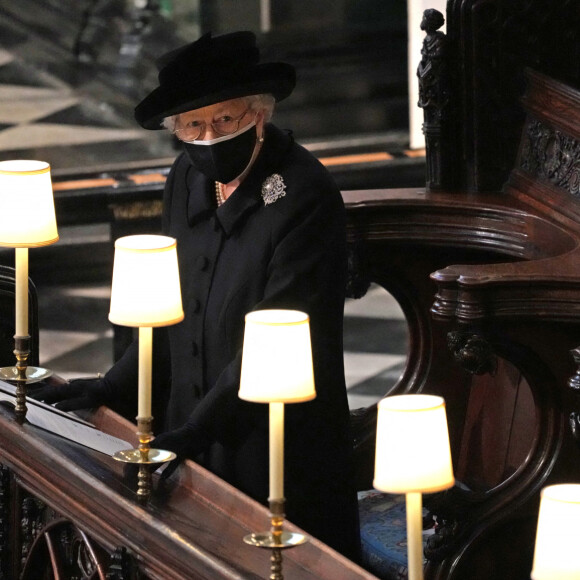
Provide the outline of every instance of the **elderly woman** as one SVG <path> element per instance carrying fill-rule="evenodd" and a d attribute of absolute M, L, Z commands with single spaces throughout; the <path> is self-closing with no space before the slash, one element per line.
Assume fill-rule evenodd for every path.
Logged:
<path fill-rule="evenodd" d="M 191 458 L 262 503 L 268 497 L 268 406 L 244 402 L 238 396 L 245 314 L 252 310 L 277 308 L 302 310 L 309 314 L 317 395 L 314 401 L 286 407 L 286 510 L 289 520 L 353 559 L 358 553 L 358 526 L 356 496 L 352 484 L 349 418 L 343 368 L 342 329 L 346 269 L 345 214 L 340 193 L 324 167 L 287 133 L 269 123 L 275 103 L 288 96 L 295 86 L 295 70 L 286 63 L 260 63 L 254 35 L 248 31 L 213 37 L 208 35 L 160 59 L 159 86 L 135 108 L 136 120 L 146 129 L 168 128 L 182 143 L 183 151 L 177 158 L 168 177 L 164 195 L 163 232 L 177 239 L 185 317 L 183 323 L 155 331 L 154 376 L 156 447 L 175 451 L 180 458 Z M 98 381 L 77 380 L 60 387 L 43 390 L 41 397 L 65 410 L 106 404 L 134 417 L 137 371 L 135 345 Z"/>

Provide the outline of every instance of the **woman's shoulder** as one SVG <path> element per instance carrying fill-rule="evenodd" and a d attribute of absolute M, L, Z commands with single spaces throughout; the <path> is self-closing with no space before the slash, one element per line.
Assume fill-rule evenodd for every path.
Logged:
<path fill-rule="evenodd" d="M 312 152 L 307 149 L 307 147 L 299 143 L 291 130 L 281 130 L 274 126 L 270 126 L 270 130 L 272 135 L 277 142 L 277 152 L 283 152 L 282 158 L 289 169 L 294 169 L 298 171 L 307 171 L 309 175 L 332 181 L 330 174 L 326 168 Z"/>
<path fill-rule="evenodd" d="M 324 190 L 337 192 L 338 189 L 332 177 L 325 166 L 305 147 L 298 142 L 292 132 L 281 130 L 274 126 L 270 126 L 268 135 L 272 140 L 273 148 L 269 155 L 267 162 L 268 167 L 288 181 L 288 187 L 299 188 L 316 186 L 318 189 L 323 188 Z"/>
<path fill-rule="evenodd" d="M 280 204 L 279 210 L 289 210 L 318 205 L 333 206 L 342 205 L 342 197 L 339 189 L 334 180 L 324 165 L 302 146 L 296 144 L 283 163 L 278 167 L 276 172 L 267 178 L 264 183 L 267 187 L 273 185 L 279 189 L 283 188 L 286 194 L 284 197 L 285 203 Z"/>

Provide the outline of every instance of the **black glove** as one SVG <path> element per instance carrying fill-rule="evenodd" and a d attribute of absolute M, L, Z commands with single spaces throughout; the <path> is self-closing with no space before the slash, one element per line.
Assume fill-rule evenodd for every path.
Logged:
<path fill-rule="evenodd" d="M 95 408 L 105 404 L 109 404 L 111 399 L 111 393 L 102 379 L 76 379 L 61 385 L 47 385 L 31 392 L 29 396 L 34 399 L 50 404 L 57 403 L 54 405 L 58 410 L 67 411 Z"/>
<path fill-rule="evenodd" d="M 188 458 L 193 459 L 206 449 L 209 445 L 211 441 L 202 428 L 192 423 L 186 423 L 185 425 L 177 429 L 160 434 L 155 437 L 151 444 L 152 448 L 170 451 L 174 452 L 178 456 L 163 471 L 162 478 L 168 478 L 175 471 L 182 461 Z"/>

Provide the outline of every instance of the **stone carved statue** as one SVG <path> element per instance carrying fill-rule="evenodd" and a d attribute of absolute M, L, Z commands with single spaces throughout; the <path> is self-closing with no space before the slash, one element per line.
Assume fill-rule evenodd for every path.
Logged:
<path fill-rule="evenodd" d="M 428 9 L 424 11 L 421 27 L 426 33 L 421 52 L 422 57 L 417 70 L 419 86 L 419 95 L 418 106 L 424 109 L 423 132 L 425 136 L 426 147 L 427 189 L 441 189 L 445 186 L 443 162 L 444 158 L 443 143 L 447 110 L 449 103 L 448 42 L 446 35 L 438 30 L 445 22 L 443 15 L 438 10 Z"/>

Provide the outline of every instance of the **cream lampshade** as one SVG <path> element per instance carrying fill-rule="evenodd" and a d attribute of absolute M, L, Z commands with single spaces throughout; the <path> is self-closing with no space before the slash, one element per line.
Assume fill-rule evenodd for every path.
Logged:
<path fill-rule="evenodd" d="M 559 484 L 546 487 L 542 490 L 541 495 L 533 565 L 531 576 L 532 580 L 575 580 L 580 578 L 580 558 L 578 552 L 580 544 L 580 484 Z"/>
<path fill-rule="evenodd" d="M 0 161 L 0 245 L 12 247 L 34 247 L 48 245 L 58 241 L 58 236 L 49 163 L 41 161 L 26 160 Z"/>
<path fill-rule="evenodd" d="M 154 235 L 135 235 L 119 238 L 115 243 L 115 252 L 109 317 L 110 321 L 116 324 L 133 327 L 152 327 L 172 325 L 183 320 L 184 315 L 182 307 L 176 241 L 170 237 Z"/>
<path fill-rule="evenodd" d="M 293 403 L 311 400 L 316 397 L 314 381 L 310 337 L 309 318 L 305 313 L 292 310 L 264 310 L 251 312 L 246 316 L 239 397 L 249 401 L 267 403 L 275 402 Z"/>
<path fill-rule="evenodd" d="M 170 237 L 154 235 L 135 235 L 119 238 L 115 243 L 115 250 L 109 319 L 113 323 L 125 326 L 139 327 L 139 401 L 138 418 L 147 418 L 151 416 L 151 377 L 152 327 L 173 325 L 184 319 L 181 299 L 176 240 Z"/>
<path fill-rule="evenodd" d="M 423 492 L 435 492 L 451 487 L 454 483 L 444 399 L 436 396 L 416 394 L 386 397 L 378 404 L 377 438 L 374 481 L 374 487 L 380 490 L 392 493 Z"/>
<path fill-rule="evenodd" d="M 376 489 L 390 493 L 406 493 L 409 580 L 419 580 L 423 578 L 422 511 L 422 493 L 439 491 L 453 486 L 454 480 L 444 400 L 437 396 L 416 394 L 387 397 L 380 401 L 378 408 L 374 485 Z"/>

